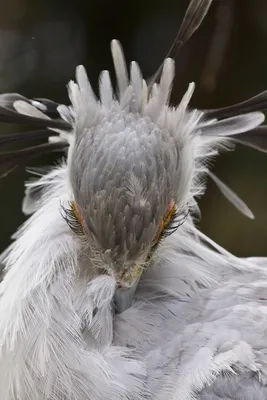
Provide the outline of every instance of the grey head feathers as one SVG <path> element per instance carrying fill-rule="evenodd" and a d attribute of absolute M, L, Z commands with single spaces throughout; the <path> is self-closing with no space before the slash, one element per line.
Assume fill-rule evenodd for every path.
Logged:
<path fill-rule="evenodd" d="M 123 53 L 119 42 L 114 40 L 111 44 L 118 90 L 113 90 L 108 71 L 102 71 L 99 80 L 99 100 L 94 93 L 84 68 L 80 65 L 76 70 L 76 83 L 71 81 L 68 86 L 71 106 L 61 105 L 47 99 L 29 99 L 17 94 L 0 94 L 0 121 L 7 123 L 17 122 L 31 124 L 36 128 L 31 131 L 10 134 L 0 137 L 0 175 L 4 176 L 18 165 L 24 165 L 32 158 L 49 151 L 68 152 L 68 164 L 74 197 L 83 213 L 88 231 L 97 238 L 102 249 L 109 249 L 108 256 L 139 257 L 151 243 L 160 219 L 170 200 L 174 200 L 180 213 L 196 208 L 195 197 L 204 193 L 203 177 L 207 175 L 207 160 L 218 154 L 219 150 L 237 142 L 265 151 L 266 147 L 266 127 L 257 128 L 263 121 L 264 117 L 259 111 L 267 108 L 267 91 L 242 103 L 216 110 L 188 110 L 188 105 L 194 90 L 194 83 L 190 84 L 188 90 L 177 107 L 170 107 L 169 102 L 174 74 L 174 62 L 170 57 L 166 59 L 154 77 L 147 83 L 142 77 L 141 70 L 136 62 L 131 63 L 129 73 L 126 67 Z M 172 54 L 184 44 L 200 25 L 211 4 L 211 0 L 191 0 L 182 24 L 168 55 Z M 244 214 L 243 202 L 217 179 L 216 183 L 227 198 Z M 46 143 L 14 151 L 9 149 L 10 143 L 39 139 Z M 38 198 L 38 190 L 35 186 L 33 199 Z M 31 196 L 31 186 L 27 190 L 27 196 Z M 122 213 L 123 218 L 118 221 L 117 215 Z"/>
<path fill-rule="evenodd" d="M 111 46 L 118 86 L 118 95 L 113 91 L 108 72 L 104 71 L 100 76 L 100 99 L 96 98 L 83 67 L 77 67 L 76 81 L 69 84 L 69 95 L 72 103 L 69 109 L 73 119 L 73 128 L 74 138 L 70 147 L 68 163 L 73 194 L 85 224 L 86 231 L 105 263 L 115 265 L 120 271 L 123 264 L 127 267 L 133 263 L 143 263 L 151 246 L 161 220 L 170 202 L 175 201 L 178 214 L 184 214 L 187 210 L 194 211 L 195 198 L 204 192 L 203 177 L 208 171 L 205 162 L 212 156 L 235 135 L 252 130 L 264 121 L 264 115 L 260 112 L 252 112 L 223 119 L 207 119 L 204 111 L 188 110 L 188 105 L 194 90 L 194 84 L 190 84 L 188 90 L 177 107 L 169 107 L 169 101 L 174 73 L 174 62 L 170 59 L 165 59 L 159 83 L 154 83 L 150 93 L 147 89 L 147 85 L 137 64 L 133 62 L 128 75 L 121 47 L 117 41 L 113 41 Z M 251 218 L 251 213 L 240 199 L 218 179 L 212 175 L 223 194 L 242 212 Z"/>
<path fill-rule="evenodd" d="M 156 123 L 166 107 L 174 72 L 173 61 L 169 59 L 166 60 L 161 79 L 156 91 L 148 100 L 146 84 L 136 63 L 132 63 L 129 78 L 119 43 L 113 40 L 112 50 L 119 89 L 117 99 L 113 92 L 108 73 L 101 73 L 100 94 L 100 101 L 93 95 L 83 67 L 77 68 L 77 83 L 72 82 L 69 86 L 70 96 L 72 102 L 71 111 L 75 116 L 73 129 L 75 138 L 71 146 L 69 159 L 70 179 L 75 199 L 83 217 L 88 234 L 95 244 L 107 264 L 111 263 L 121 269 L 123 264 L 127 270 L 127 264 L 138 263 L 143 264 L 156 234 L 160 221 L 170 201 L 174 200 L 179 208 L 185 207 L 184 200 L 178 193 L 175 182 L 179 181 L 179 146 L 174 136 L 170 135 L 162 123 Z"/>

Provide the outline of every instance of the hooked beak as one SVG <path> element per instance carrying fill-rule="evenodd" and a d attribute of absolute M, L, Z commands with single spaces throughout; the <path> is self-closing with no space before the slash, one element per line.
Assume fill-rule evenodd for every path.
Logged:
<path fill-rule="evenodd" d="M 136 280 L 131 286 L 132 287 L 118 287 L 115 292 L 114 299 L 116 311 L 117 313 L 121 313 L 131 306 L 137 287 L 141 277 L 141 274 Z"/>
<path fill-rule="evenodd" d="M 116 309 L 117 313 L 121 313 L 132 305 L 132 302 L 143 271 L 144 270 L 141 264 L 138 263 L 127 269 L 123 271 L 119 271 L 119 272 L 115 278 L 118 286 L 115 292 L 114 299 Z"/>

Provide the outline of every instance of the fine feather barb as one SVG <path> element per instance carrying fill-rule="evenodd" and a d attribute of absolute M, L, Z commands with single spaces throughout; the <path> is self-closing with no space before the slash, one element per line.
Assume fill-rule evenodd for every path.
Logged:
<path fill-rule="evenodd" d="M 36 210 L 36 206 L 40 201 L 44 192 L 44 187 L 40 184 L 39 186 L 27 187 L 25 193 L 25 194 L 22 205 L 22 210 L 25 215 L 29 215 L 33 214 Z"/>
<path fill-rule="evenodd" d="M 251 219 L 254 219 L 254 216 L 252 212 L 244 202 L 244 201 L 239 198 L 236 193 L 235 193 L 214 174 L 210 171 L 209 170 L 208 174 L 213 181 L 221 192 L 230 203 L 245 216 Z"/>
<path fill-rule="evenodd" d="M 22 205 L 22 210 L 25 215 L 29 215 L 35 212 L 38 208 L 41 202 L 43 195 L 46 190 L 48 185 L 53 183 L 55 178 L 54 174 L 47 173 L 52 169 L 45 167 L 36 167 L 34 168 L 26 168 L 27 172 L 36 177 L 26 183 L 25 194 Z M 46 174 L 46 180 L 40 179 Z"/>
<path fill-rule="evenodd" d="M 177 57 L 178 53 L 181 48 L 190 38 L 199 27 L 206 15 L 210 7 L 213 0 L 191 0 L 191 1 L 187 9 L 183 20 L 180 28 L 165 58 L 171 57 L 175 59 Z M 149 87 L 150 91 L 155 82 L 159 77 L 161 73 L 163 66 L 163 62 L 155 74 L 149 81 Z"/>

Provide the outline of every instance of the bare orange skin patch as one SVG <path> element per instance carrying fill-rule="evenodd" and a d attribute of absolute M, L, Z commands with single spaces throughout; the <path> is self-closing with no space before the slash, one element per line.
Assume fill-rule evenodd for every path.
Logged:
<path fill-rule="evenodd" d="M 163 216 L 160 222 L 160 226 L 159 227 L 158 232 L 153 241 L 153 243 L 147 258 L 148 262 L 151 258 L 155 250 L 164 234 L 164 232 L 168 226 L 175 216 L 177 209 L 175 202 L 171 200 L 168 206 L 166 211 Z"/>
<path fill-rule="evenodd" d="M 176 213 L 176 206 L 174 201 L 172 200 L 171 200 L 164 215 L 161 220 L 158 232 L 154 240 L 154 244 L 156 245 L 159 241 L 164 231 L 168 226 L 172 219 Z"/>
<path fill-rule="evenodd" d="M 83 221 L 84 219 L 81 214 L 78 207 L 77 203 L 74 201 L 71 202 L 71 207 L 72 211 L 75 216 L 80 222 L 83 226 Z"/>
<path fill-rule="evenodd" d="M 84 224 L 84 218 L 81 213 L 77 204 L 76 201 L 72 201 L 71 204 L 71 209 L 73 213 L 73 214 L 77 220 L 80 224 L 84 233 L 86 233 L 85 227 Z"/>

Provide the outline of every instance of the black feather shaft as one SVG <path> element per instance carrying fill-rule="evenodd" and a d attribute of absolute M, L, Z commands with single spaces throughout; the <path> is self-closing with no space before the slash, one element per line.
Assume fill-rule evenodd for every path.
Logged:
<path fill-rule="evenodd" d="M 12 133 L 1 135 L 0 136 L 0 148 L 6 147 L 10 144 L 14 142 L 23 142 L 31 140 L 34 140 L 47 139 L 52 136 L 58 136 L 59 134 L 48 129 L 39 129 L 41 130 L 28 131 Z"/>
<path fill-rule="evenodd" d="M 256 111 L 262 111 L 267 110 L 267 91 L 265 91 L 249 99 L 234 105 L 222 108 L 207 110 L 204 111 L 206 117 L 211 118 L 221 119 L 230 117 L 249 112 Z"/>

